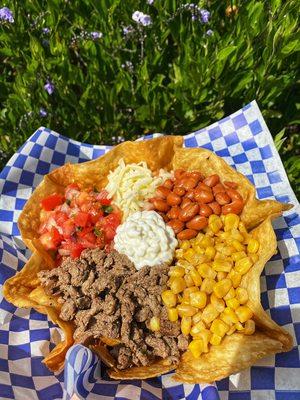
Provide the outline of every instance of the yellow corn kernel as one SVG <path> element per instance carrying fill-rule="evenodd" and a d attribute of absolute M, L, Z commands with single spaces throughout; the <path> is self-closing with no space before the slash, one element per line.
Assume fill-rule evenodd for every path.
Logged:
<path fill-rule="evenodd" d="M 182 304 L 178 304 L 177 307 L 178 313 L 180 317 L 191 317 L 195 314 L 196 314 L 198 310 L 194 307 L 188 304 L 186 304 L 180 303 Z"/>
<path fill-rule="evenodd" d="M 202 320 L 202 312 L 201 311 L 197 312 L 194 316 L 193 314 L 192 320 L 193 324 L 196 324 Z"/>
<path fill-rule="evenodd" d="M 157 317 L 153 316 L 150 320 L 149 327 L 151 331 L 155 332 L 160 330 L 160 319 Z"/>
<path fill-rule="evenodd" d="M 206 293 L 201 291 L 197 291 L 190 294 L 190 305 L 199 308 L 204 308 L 206 305 L 207 299 L 207 295 Z"/>
<path fill-rule="evenodd" d="M 252 238 L 250 238 L 248 244 L 247 249 L 248 253 L 257 253 L 257 252 L 259 248 L 259 243 L 256 239 Z"/>
<path fill-rule="evenodd" d="M 241 287 L 238 287 L 236 290 L 236 297 L 240 304 L 245 304 L 248 300 L 248 294 L 246 289 Z"/>
<path fill-rule="evenodd" d="M 180 277 L 174 277 L 171 282 L 170 285 L 170 287 L 173 293 L 176 294 L 177 294 L 183 291 L 186 287 L 186 283 L 184 279 Z"/>
<path fill-rule="evenodd" d="M 245 257 L 235 262 L 235 268 L 234 266 L 235 271 L 243 275 L 248 272 L 248 271 L 251 267 L 252 266 L 252 262 L 249 257 Z"/>
<path fill-rule="evenodd" d="M 188 348 L 192 354 L 194 358 L 199 358 L 203 351 L 203 343 L 201 339 L 194 339 L 189 343 Z"/>
<path fill-rule="evenodd" d="M 241 221 L 240 221 L 238 225 L 238 228 L 240 232 L 244 234 L 244 233 L 247 234 L 248 234 L 248 232 L 246 228 L 244 223 Z"/>
<path fill-rule="evenodd" d="M 211 337 L 209 342 L 211 343 L 209 344 L 216 345 L 214 346 L 220 345 L 221 341 L 222 341 L 222 337 L 216 334 L 213 334 Z"/>
<path fill-rule="evenodd" d="M 230 272 L 230 271 L 232 268 L 232 263 L 228 262 L 230 261 L 220 260 L 219 259 L 217 260 L 215 259 L 212 264 L 213 269 L 218 272 Z"/>
<path fill-rule="evenodd" d="M 217 251 L 215 257 L 214 261 L 215 260 L 220 260 L 225 261 L 226 256 L 223 254 Z"/>
<path fill-rule="evenodd" d="M 226 305 L 234 310 L 236 310 L 240 305 L 240 304 L 236 297 L 234 298 L 233 298 L 226 300 Z"/>
<path fill-rule="evenodd" d="M 205 251 L 205 249 L 201 247 L 197 244 L 194 246 L 193 247 L 193 248 L 198 256 L 200 255 L 203 256 L 202 263 L 205 259 L 205 255 L 204 257 Z"/>
<path fill-rule="evenodd" d="M 166 290 L 162 292 L 161 297 L 164 304 L 168 307 L 173 307 L 175 306 L 177 302 L 177 298 L 176 294 L 175 294 L 170 290 Z"/>
<path fill-rule="evenodd" d="M 229 325 L 234 324 L 238 322 L 239 322 L 238 318 L 233 309 L 228 307 L 226 307 L 220 317 L 223 321 Z"/>
<path fill-rule="evenodd" d="M 252 318 L 253 314 L 252 310 L 247 306 L 239 306 L 235 311 L 238 317 L 240 322 L 243 323 Z"/>
<path fill-rule="evenodd" d="M 181 241 L 179 246 L 180 248 L 181 249 L 186 250 L 190 248 L 190 242 L 188 240 L 184 240 L 182 241 Z"/>
<path fill-rule="evenodd" d="M 222 221 L 220 217 L 214 214 L 213 214 L 209 216 L 208 225 L 208 226 L 213 232 L 215 234 L 217 233 L 222 229 L 223 225 Z"/>
<path fill-rule="evenodd" d="M 216 275 L 217 275 L 216 271 L 215 271 L 211 268 L 209 264 L 205 263 L 201 263 L 203 264 L 198 265 L 197 269 L 200 274 L 203 278 L 208 278 L 215 279 Z"/>
<path fill-rule="evenodd" d="M 204 329 L 196 335 L 193 337 L 196 339 L 201 339 L 203 343 L 203 352 L 207 353 L 209 350 L 208 346 L 211 336 L 212 338 L 212 334 L 208 329 Z"/>
<path fill-rule="evenodd" d="M 194 282 L 190 274 L 186 274 L 184 277 L 184 280 L 187 287 L 190 287 L 195 286 L 194 283 Z"/>
<path fill-rule="evenodd" d="M 249 256 L 251 260 L 253 263 L 254 264 L 258 261 L 259 257 L 258 254 L 249 254 Z"/>
<path fill-rule="evenodd" d="M 237 261 L 248 256 L 246 254 L 244 251 L 240 251 L 233 253 L 231 256 L 232 260 L 236 262 Z"/>
<path fill-rule="evenodd" d="M 238 321 L 235 325 L 237 331 L 243 331 L 244 329 L 243 325 L 239 322 Z"/>
<path fill-rule="evenodd" d="M 198 271 L 194 269 L 195 270 L 191 270 L 190 273 L 191 276 L 195 285 L 198 286 L 200 286 L 202 282 L 202 280 L 201 276 Z"/>
<path fill-rule="evenodd" d="M 168 314 L 168 319 L 172 322 L 176 322 L 178 319 L 178 310 L 175 308 L 168 308 L 167 312 Z"/>
<path fill-rule="evenodd" d="M 208 304 L 204 309 L 202 313 L 202 320 L 207 324 L 213 321 L 219 314 L 219 313 L 212 304 Z"/>
<path fill-rule="evenodd" d="M 209 236 L 206 236 L 206 235 L 200 240 L 199 245 L 201 247 L 202 247 L 206 249 L 208 247 L 213 247 L 214 243 L 213 239 Z"/>
<path fill-rule="evenodd" d="M 252 335 L 255 331 L 255 323 L 252 319 L 245 321 L 245 326 L 242 332 L 247 335 Z"/>
<path fill-rule="evenodd" d="M 213 321 L 211 326 L 210 328 L 211 332 L 218 335 L 219 336 L 223 337 L 229 329 L 229 327 L 225 322 L 218 318 Z"/>
<path fill-rule="evenodd" d="M 206 294 L 211 294 L 216 283 L 216 281 L 210 278 L 206 278 L 203 280 L 200 290 L 201 288 L 201 291 L 208 293 Z"/>
<path fill-rule="evenodd" d="M 225 296 L 224 295 L 224 300 L 228 300 L 235 297 L 235 290 L 232 286 L 231 288 Z"/>
<path fill-rule="evenodd" d="M 226 278 L 221 281 L 217 282 L 214 286 L 213 291 L 216 296 L 220 298 L 223 298 L 228 292 L 232 286 L 232 283 L 230 279 Z"/>
<path fill-rule="evenodd" d="M 211 246 L 210 246 L 205 249 L 205 253 L 204 253 L 206 257 L 210 260 L 213 260 L 216 252 L 215 248 Z"/>
<path fill-rule="evenodd" d="M 227 273 L 223 271 L 219 271 L 217 274 L 217 281 L 219 281 L 225 279 L 227 277 Z"/>
<path fill-rule="evenodd" d="M 180 259 L 183 258 L 184 250 L 182 249 L 176 249 L 175 251 L 175 255 L 176 259 Z"/>
<path fill-rule="evenodd" d="M 236 331 L 236 326 L 234 325 L 232 325 L 226 333 L 226 335 L 230 336 L 232 334 Z"/>
<path fill-rule="evenodd" d="M 189 300 L 190 300 L 190 294 L 194 292 L 197 292 L 198 290 L 199 289 L 195 286 L 191 286 L 193 287 L 188 287 L 185 289 L 184 289 L 183 293 L 183 297 Z"/>
<path fill-rule="evenodd" d="M 206 328 L 203 322 L 201 321 L 200 320 L 197 324 L 193 325 L 190 331 L 190 334 L 193 336 L 198 335 L 202 330 L 206 329 Z"/>
<path fill-rule="evenodd" d="M 236 240 L 240 242 L 241 243 L 242 243 L 246 240 L 245 239 L 242 233 L 237 229 L 232 229 L 231 232 L 231 239 L 232 241 Z"/>
<path fill-rule="evenodd" d="M 195 254 L 195 250 L 194 252 L 193 248 L 187 248 L 189 249 L 185 250 L 184 254 L 184 258 L 191 263 L 191 259 L 192 261 Z"/>
<path fill-rule="evenodd" d="M 195 238 L 197 243 L 199 243 L 204 236 L 204 233 L 203 232 L 199 232 L 196 237 L 197 238 Z"/>
<path fill-rule="evenodd" d="M 180 266 L 172 266 L 169 271 L 169 276 L 174 277 L 183 277 L 185 273 L 185 268 L 184 268 Z"/>
<path fill-rule="evenodd" d="M 210 297 L 210 301 L 211 303 L 220 314 L 225 308 L 225 303 L 223 299 L 218 298 L 213 292 Z"/>
<path fill-rule="evenodd" d="M 181 332 L 185 335 L 189 335 L 191 328 L 192 321 L 191 317 L 184 316 L 181 320 Z"/>
<path fill-rule="evenodd" d="M 228 272 L 227 278 L 231 279 L 233 287 L 236 288 L 240 285 L 242 277 L 241 274 L 232 269 L 230 272 L 229 274 Z"/>
<path fill-rule="evenodd" d="M 241 252 L 245 250 L 245 246 L 239 241 L 235 239 L 231 242 L 231 243 L 234 248 L 236 252 Z"/>
<path fill-rule="evenodd" d="M 225 215 L 224 222 L 224 231 L 230 231 L 230 230 L 238 228 L 240 220 L 239 216 L 235 214 L 230 213 L 230 214 Z"/>

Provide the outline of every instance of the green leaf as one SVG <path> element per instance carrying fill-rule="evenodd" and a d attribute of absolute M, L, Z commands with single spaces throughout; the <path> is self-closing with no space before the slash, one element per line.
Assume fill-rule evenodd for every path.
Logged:
<path fill-rule="evenodd" d="M 223 49 L 217 54 L 217 58 L 218 62 L 228 58 L 228 56 L 238 47 L 236 46 L 232 45 Z"/>

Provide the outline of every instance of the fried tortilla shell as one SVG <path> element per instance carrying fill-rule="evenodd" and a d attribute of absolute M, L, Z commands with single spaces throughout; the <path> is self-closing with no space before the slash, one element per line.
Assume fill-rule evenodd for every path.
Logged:
<path fill-rule="evenodd" d="M 235 333 L 229 336 L 226 336 L 219 346 L 211 346 L 209 352 L 201 355 L 199 359 L 195 359 L 189 351 L 183 355 L 175 374 L 175 380 L 188 383 L 211 382 L 222 379 L 255 364 L 258 359 L 274 353 L 289 351 L 293 346 L 293 341 L 290 334 L 274 322 L 262 308 L 260 300 L 260 275 L 266 263 L 276 251 L 276 238 L 271 223 L 269 218 L 252 231 L 254 237 L 260 241 L 261 245 L 258 253 L 259 259 L 251 269 L 244 276 L 240 285 L 247 289 L 249 297 L 249 303 L 247 304 L 252 310 L 254 314 L 253 318 L 256 324 L 256 332 L 252 335 L 247 336 L 240 333 Z"/>
<path fill-rule="evenodd" d="M 59 370 L 64 366 L 66 352 L 74 342 L 73 335 L 75 328 L 73 323 L 64 321 L 59 318 L 60 306 L 55 297 L 50 296 L 45 293 L 44 289 L 40 284 L 37 273 L 42 270 L 48 268 L 41 255 L 36 252 L 31 257 L 21 271 L 4 283 L 3 292 L 5 299 L 17 307 L 28 308 L 34 307 L 39 312 L 47 315 L 50 320 L 61 328 L 64 334 L 64 338 L 48 355 L 43 361 L 51 371 L 55 371 Z"/>

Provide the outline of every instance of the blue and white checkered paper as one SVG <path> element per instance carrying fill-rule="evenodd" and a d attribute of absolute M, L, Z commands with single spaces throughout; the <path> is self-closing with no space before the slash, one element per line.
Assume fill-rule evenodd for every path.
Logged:
<path fill-rule="evenodd" d="M 22 268 L 30 254 L 20 240 L 17 222 L 20 212 L 33 190 L 48 172 L 67 162 L 75 163 L 97 158 L 109 150 L 109 146 L 95 146 L 71 140 L 45 128 L 38 129 L 10 160 L 0 175 L 0 385 L 0 399 L 33 400 L 70 398 L 74 392 L 81 399 L 129 399 L 152 400 L 157 399 L 220 400 L 300 400 L 300 363 L 299 359 L 300 325 L 300 207 L 289 185 L 284 169 L 269 132 L 256 103 L 252 102 L 234 114 L 200 131 L 185 136 L 185 147 L 204 147 L 213 151 L 249 178 L 255 184 L 259 199 L 270 198 L 295 204 L 294 208 L 274 222 L 278 243 L 278 253 L 267 264 L 261 278 L 262 304 L 276 322 L 285 327 L 293 335 L 295 347 L 288 353 L 278 354 L 261 360 L 257 365 L 212 385 L 182 385 L 172 381 L 172 373 L 143 381 L 113 381 L 108 378 L 104 367 L 93 353 L 80 345 L 74 346 L 68 352 L 65 373 L 55 375 L 47 370 L 41 361 L 60 339 L 60 331 L 43 315 L 33 310 L 17 309 L 2 298 L 1 285 L 18 270 Z"/>

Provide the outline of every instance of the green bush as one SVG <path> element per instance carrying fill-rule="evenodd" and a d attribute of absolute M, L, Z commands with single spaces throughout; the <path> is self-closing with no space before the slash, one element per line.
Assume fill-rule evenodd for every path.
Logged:
<path fill-rule="evenodd" d="M 299 178 L 300 162 L 292 158 L 299 154 L 299 132 L 295 127 L 299 105 L 296 96 L 296 88 L 300 43 L 297 33 L 298 0 L 240 1 L 232 8 L 224 1 L 199 2 L 196 7 L 173 0 L 136 1 L 82 0 L 7 0 L 5 6 L 11 9 L 14 21 L 0 21 L 0 52 L 1 56 L 0 99 L 1 103 L 0 128 L 3 161 L 41 124 L 68 136 L 92 143 L 114 143 L 121 137 L 132 139 L 146 132 L 186 133 L 205 126 L 238 109 L 255 98 L 274 136 L 287 126 L 281 152 L 292 183 Z M 145 26 L 134 21 L 131 15 L 137 10 L 149 15 L 151 20 L 143 19 Z M 212 13 L 207 23 L 207 15 L 200 8 Z"/>

